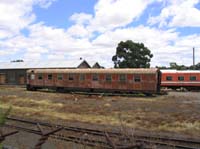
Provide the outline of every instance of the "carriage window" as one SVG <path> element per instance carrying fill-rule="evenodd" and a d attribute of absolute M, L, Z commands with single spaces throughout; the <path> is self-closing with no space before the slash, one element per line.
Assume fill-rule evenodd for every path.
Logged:
<path fill-rule="evenodd" d="M 35 79 L 35 75 L 33 74 L 31 74 L 31 80 L 34 80 Z"/>
<path fill-rule="evenodd" d="M 69 74 L 69 78 L 68 79 L 70 80 L 74 80 L 74 75 L 73 74 Z"/>
<path fill-rule="evenodd" d="M 38 74 L 38 80 L 42 80 L 43 79 L 43 75 L 42 74 Z"/>
<path fill-rule="evenodd" d="M 120 78 L 119 78 L 121 82 L 122 80 L 122 82 L 126 81 L 126 75 L 124 74 L 120 74 Z"/>
<path fill-rule="evenodd" d="M 63 80 L 63 75 L 62 74 L 58 74 L 57 77 L 58 80 Z"/>
<path fill-rule="evenodd" d="M 48 74 L 48 80 L 52 80 L 52 74 Z"/>
<path fill-rule="evenodd" d="M 84 81 L 85 79 L 85 75 L 84 74 L 80 74 L 80 79 L 79 77 L 80 81 Z"/>
<path fill-rule="evenodd" d="M 137 76 L 134 76 L 134 81 L 136 82 L 140 82 L 141 81 L 141 77 L 139 75 L 135 75 Z"/>
<path fill-rule="evenodd" d="M 93 74 L 93 81 L 98 81 L 98 75 L 97 74 Z"/>
<path fill-rule="evenodd" d="M 109 74 L 107 74 L 106 77 L 106 81 L 110 82 L 111 80 L 112 82 L 112 76 Z"/>
<path fill-rule="evenodd" d="M 180 81 L 184 81 L 184 76 L 178 76 L 178 80 Z"/>
<path fill-rule="evenodd" d="M 190 76 L 190 81 L 196 81 L 196 76 Z"/>
<path fill-rule="evenodd" d="M 166 76 L 166 80 L 168 81 L 172 81 L 172 76 Z"/>

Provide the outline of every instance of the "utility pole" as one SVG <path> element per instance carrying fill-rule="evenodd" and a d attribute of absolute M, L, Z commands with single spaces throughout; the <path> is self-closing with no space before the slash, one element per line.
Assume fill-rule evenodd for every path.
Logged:
<path fill-rule="evenodd" d="M 193 69 L 195 69 L 195 48 L 193 46 Z"/>

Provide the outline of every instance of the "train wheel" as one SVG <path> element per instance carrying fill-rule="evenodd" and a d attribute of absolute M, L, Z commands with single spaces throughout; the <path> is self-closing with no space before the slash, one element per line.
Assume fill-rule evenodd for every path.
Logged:
<path fill-rule="evenodd" d="M 56 90 L 58 92 L 64 92 L 64 88 L 60 87 L 57 87 Z"/>
<path fill-rule="evenodd" d="M 154 95 L 151 93 L 145 93 L 144 92 L 145 96 L 152 97 Z"/>

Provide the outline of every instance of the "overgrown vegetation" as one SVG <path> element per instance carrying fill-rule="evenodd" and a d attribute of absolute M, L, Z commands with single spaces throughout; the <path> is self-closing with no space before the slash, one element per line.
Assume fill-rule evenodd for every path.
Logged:
<path fill-rule="evenodd" d="M 143 129 L 155 131 L 170 131 L 187 133 L 199 135 L 200 127 L 200 112 L 199 105 L 200 107 L 199 97 L 200 93 L 171 93 L 168 95 L 153 97 L 110 97 L 94 96 L 78 95 L 54 93 L 42 92 L 30 92 L 26 91 L 22 88 L 10 88 L 0 91 L 0 100 L 2 103 L 0 107 L 7 110 L 11 104 L 12 107 L 11 115 L 25 118 L 51 121 L 54 122 L 80 122 L 80 126 L 82 123 L 111 125 L 120 126 L 122 121 L 125 126 L 133 127 L 139 129 Z"/>
<path fill-rule="evenodd" d="M 9 114 L 11 110 L 11 106 L 9 106 L 9 108 L 5 110 L 5 109 L 0 107 L 0 135 L 4 135 L 3 134 L 2 128 L 6 121 L 6 118 Z M 0 149 L 4 148 L 3 147 L 2 143 L 1 145 L 0 143 Z M 0 104 L 1 106 L 1 102 Z"/>
<path fill-rule="evenodd" d="M 171 62 L 169 65 L 169 67 L 163 66 L 156 66 L 157 68 L 164 69 L 169 69 L 184 70 L 200 70 L 200 63 L 196 64 L 195 66 L 191 65 L 192 66 L 179 65 L 175 62 Z"/>
<path fill-rule="evenodd" d="M 6 118 L 9 114 L 11 110 L 11 106 L 6 110 L 0 107 L 0 127 L 1 127 L 5 124 L 6 120 Z M 0 104 L 1 106 L 1 102 Z"/>

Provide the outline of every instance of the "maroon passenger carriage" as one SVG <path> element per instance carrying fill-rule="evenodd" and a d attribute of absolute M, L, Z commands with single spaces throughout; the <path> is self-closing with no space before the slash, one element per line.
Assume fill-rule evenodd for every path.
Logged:
<path fill-rule="evenodd" d="M 27 90 L 35 90 L 45 88 L 49 88 L 59 90 L 79 91 L 98 92 L 116 92 L 139 93 L 143 93 L 150 94 L 159 92 L 160 90 L 161 75 L 159 70 L 154 68 L 150 69 L 144 69 L 139 69 L 32 69 L 27 71 Z"/>

